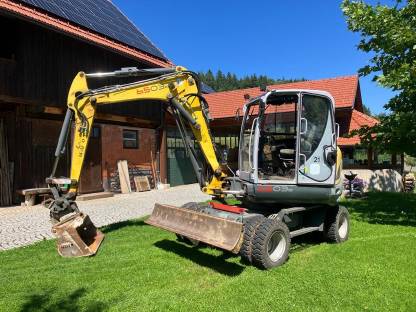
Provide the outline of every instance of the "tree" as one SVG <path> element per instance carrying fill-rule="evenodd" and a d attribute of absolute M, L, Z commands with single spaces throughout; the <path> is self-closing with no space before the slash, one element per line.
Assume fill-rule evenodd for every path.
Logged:
<path fill-rule="evenodd" d="M 215 78 L 211 70 L 208 70 L 206 74 L 205 75 L 204 80 L 206 84 L 212 87 L 211 85 L 213 85 L 215 81 Z"/>
<path fill-rule="evenodd" d="M 412 157 L 406 154 L 404 160 L 405 158 L 405 162 L 409 167 L 410 165 L 410 170 L 408 171 L 412 172 L 413 167 L 416 167 L 416 158 L 414 157 Z"/>
<path fill-rule="evenodd" d="M 398 93 L 384 106 L 389 113 L 380 117 L 380 123 L 372 128 L 365 127 L 357 131 L 364 143 L 376 146 L 390 152 L 404 152 L 412 156 L 416 156 L 416 46 L 416 0 L 405 1 L 397 0 L 393 7 L 378 4 L 374 6 L 359 1 L 343 0 L 342 8 L 347 20 L 348 27 L 351 31 L 360 33 L 361 39 L 358 45 L 358 49 L 371 54 L 370 64 L 360 69 L 359 73 L 364 76 L 375 73 L 373 80 L 382 86 L 393 90 Z"/>
<path fill-rule="evenodd" d="M 206 84 L 216 91 L 225 91 L 232 90 L 269 85 L 285 83 L 299 81 L 305 81 L 305 78 L 299 79 L 274 79 L 264 75 L 257 76 L 256 74 L 251 75 L 247 75 L 241 78 L 237 78 L 236 74 L 229 72 L 225 74 L 220 70 L 218 70 L 215 77 L 210 69 L 205 73 L 200 71 L 198 74 L 202 82 Z"/>
<path fill-rule="evenodd" d="M 364 104 L 363 105 L 363 112 L 368 115 L 371 116 L 372 116 L 372 114 L 370 108 Z"/>

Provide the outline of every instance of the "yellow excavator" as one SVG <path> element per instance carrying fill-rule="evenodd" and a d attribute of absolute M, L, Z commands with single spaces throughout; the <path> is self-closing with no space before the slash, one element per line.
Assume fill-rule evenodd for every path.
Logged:
<path fill-rule="evenodd" d="M 349 239 L 349 214 L 346 208 L 339 205 L 338 200 L 342 192 L 341 176 L 342 156 L 337 144 L 338 130 L 334 115 L 335 107 L 334 100 L 329 93 L 317 90 L 264 90 L 263 94 L 254 98 L 247 97 L 241 128 L 238 151 L 238 169 L 233 171 L 227 164 L 228 153 L 226 148 L 214 145 L 209 126 L 210 118 L 208 105 L 201 92 L 201 83 L 195 73 L 179 66 L 174 68 L 162 68 L 140 69 L 133 67 L 105 73 L 78 73 L 73 81 L 68 94 L 67 110 L 55 154 L 56 158 L 51 176 L 45 179 L 52 191 L 53 199 L 48 205 L 59 254 L 66 257 L 90 256 L 96 253 L 104 236 L 94 225 L 88 216 L 79 211 L 76 203 L 77 189 L 97 106 L 134 101 L 140 105 L 140 100 L 157 100 L 165 103 L 168 111 L 174 118 L 193 166 L 201 191 L 213 197 L 210 203 L 188 203 L 181 207 L 157 204 L 146 223 L 176 233 L 178 240 L 195 246 L 201 242 L 242 256 L 246 261 L 264 269 L 272 268 L 283 264 L 288 259 L 291 238 L 315 231 L 321 232 L 328 241 L 339 243 Z M 59 159 L 64 152 L 73 122 L 75 126 L 72 149 L 70 178 L 56 178 L 55 174 Z M 139 81 L 90 89 L 87 82 L 104 77 L 113 79 L 138 76 Z M 226 197 L 235 197 L 240 204 L 230 205 L 226 203 Z M 198 143 L 200 151 L 195 148 L 194 140 Z"/>

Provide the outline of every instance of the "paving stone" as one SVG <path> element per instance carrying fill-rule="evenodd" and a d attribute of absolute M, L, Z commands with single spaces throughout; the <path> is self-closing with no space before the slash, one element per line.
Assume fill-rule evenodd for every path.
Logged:
<path fill-rule="evenodd" d="M 198 202 L 210 199 L 210 197 L 202 193 L 197 184 L 174 187 L 166 190 L 154 190 L 146 192 L 136 192 L 129 194 L 118 194 L 113 197 L 82 202 L 78 202 L 79 209 L 89 215 L 94 224 L 99 227 L 149 215 L 152 211 L 155 203 L 174 205 L 179 206 L 192 201 Z M 40 240 L 53 238 L 51 231 L 51 225 L 49 221 L 49 210 L 40 205 L 29 207 L 16 206 L 0 208 L 0 250 L 5 250 L 32 244 Z"/>

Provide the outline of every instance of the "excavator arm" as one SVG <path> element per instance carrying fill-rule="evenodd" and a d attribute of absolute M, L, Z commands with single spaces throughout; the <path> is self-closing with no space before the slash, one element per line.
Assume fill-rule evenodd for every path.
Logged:
<path fill-rule="evenodd" d="M 89 219 L 80 212 L 75 201 L 79 184 L 80 177 L 96 112 L 98 106 L 103 105 L 123 103 L 133 101 L 140 105 L 140 100 L 157 100 L 166 103 L 175 120 L 188 152 L 202 191 L 209 195 L 223 197 L 223 183 L 227 175 L 222 171 L 212 139 L 208 124 L 209 117 L 208 106 L 201 94 L 197 75 L 181 67 L 166 69 L 148 69 L 126 68 L 114 72 L 106 73 L 88 74 L 81 72 L 75 77 L 70 88 L 67 101 L 68 108 L 55 154 L 56 158 L 52 173 L 47 182 L 52 191 L 54 199 L 49 205 L 51 220 L 56 223 L 52 229 L 58 238 L 58 251 L 63 255 L 90 255 L 95 253 L 99 243 L 91 247 L 81 244 L 86 241 L 81 236 L 96 237 L 90 241 L 95 242 L 103 238 L 102 233 L 97 230 Z M 60 156 L 64 153 L 72 122 L 75 124 L 72 148 L 71 167 L 69 179 L 54 178 Z M 138 82 L 107 86 L 92 90 L 88 86 L 88 80 L 103 77 L 136 77 L 147 78 Z M 192 140 L 187 133 L 187 128 L 191 129 L 203 155 L 203 159 L 199 159 Z M 76 251 L 65 246 L 81 245 Z M 59 238 L 66 237 L 76 237 L 77 241 Z M 80 234 L 80 228 L 86 229 L 88 233 Z M 66 185 L 68 190 L 62 191 L 62 185 Z M 173 219 L 171 215 L 163 219 Z M 189 214 L 189 218 L 195 217 Z M 79 251 L 84 248 L 85 252 Z"/>
<path fill-rule="evenodd" d="M 169 105 L 182 134 L 185 140 L 190 140 L 186 135 L 186 124 L 190 127 L 198 144 L 204 156 L 203 163 L 212 174 L 208 176 L 204 176 L 203 168 L 198 168 L 198 164 L 193 164 L 203 192 L 211 195 L 217 195 L 221 193 L 222 184 L 221 180 L 226 176 L 222 171 L 215 150 L 207 123 L 207 109 L 199 89 L 196 75 L 181 67 L 177 67 L 173 69 L 168 69 L 166 74 L 139 82 L 130 84 L 118 85 L 92 90 L 88 88 L 87 79 L 98 77 L 108 77 L 139 76 L 162 72 L 158 68 L 154 73 L 152 69 L 142 70 L 131 68 L 111 73 L 99 74 L 86 74 L 82 72 L 78 73 L 71 86 L 68 97 L 68 108 L 75 121 L 75 128 L 72 155 L 72 162 L 70 178 L 71 182 L 70 193 L 76 193 L 80 176 L 97 107 L 101 105 L 123 103 L 131 101 L 150 100 L 157 100 L 165 102 Z M 196 153 L 192 149 L 192 144 L 185 144 L 190 149 L 191 159 L 196 160 Z"/>

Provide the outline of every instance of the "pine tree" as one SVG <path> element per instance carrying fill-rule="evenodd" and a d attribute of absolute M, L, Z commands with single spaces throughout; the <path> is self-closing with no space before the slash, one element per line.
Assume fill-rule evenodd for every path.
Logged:
<path fill-rule="evenodd" d="M 228 72 L 226 75 L 219 69 L 215 75 L 210 69 L 206 72 L 202 72 L 198 73 L 200 80 L 209 86 L 216 91 L 224 91 L 247 88 L 265 86 L 296 81 L 304 81 L 304 78 L 300 79 L 286 79 L 284 78 L 274 79 L 264 75 L 257 76 L 256 74 L 246 75 L 239 79 L 235 73 Z"/>

